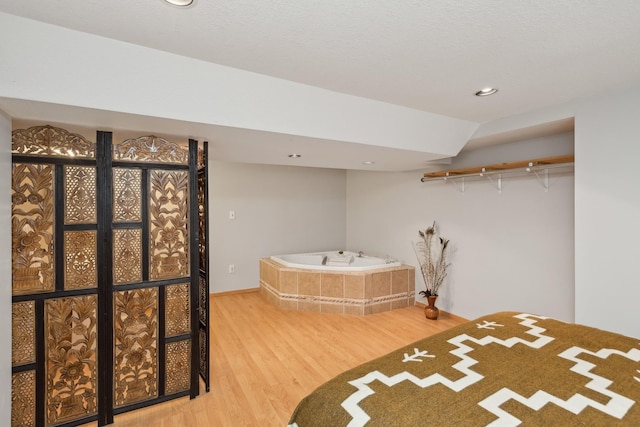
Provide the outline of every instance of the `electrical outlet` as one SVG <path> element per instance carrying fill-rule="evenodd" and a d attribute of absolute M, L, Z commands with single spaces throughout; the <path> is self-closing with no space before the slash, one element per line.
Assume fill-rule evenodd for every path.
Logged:
<path fill-rule="evenodd" d="M 228 270 L 230 274 L 234 274 L 235 272 L 235 264 L 230 264 L 228 268 Z"/>
<path fill-rule="evenodd" d="M 236 219 L 236 215 L 235 211 L 231 210 L 230 212 L 229 210 L 229 218 L 230 220 L 234 220 Z"/>

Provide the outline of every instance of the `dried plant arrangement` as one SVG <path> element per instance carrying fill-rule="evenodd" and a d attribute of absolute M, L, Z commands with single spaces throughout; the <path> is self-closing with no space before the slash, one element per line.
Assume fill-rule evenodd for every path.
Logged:
<path fill-rule="evenodd" d="M 425 231 L 419 230 L 420 241 L 413 243 L 415 253 L 420 265 L 420 269 L 427 289 L 418 293 L 425 297 L 434 296 L 438 296 L 439 289 L 447 275 L 447 270 L 450 265 L 447 261 L 449 240 L 436 235 L 436 224 L 434 220 L 432 226 L 428 227 Z"/>

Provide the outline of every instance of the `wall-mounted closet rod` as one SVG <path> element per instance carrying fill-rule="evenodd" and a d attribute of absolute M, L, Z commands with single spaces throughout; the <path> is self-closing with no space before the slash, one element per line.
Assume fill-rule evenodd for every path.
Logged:
<path fill-rule="evenodd" d="M 420 179 L 423 182 L 449 180 L 461 178 L 478 177 L 488 177 L 499 174 L 506 175 L 521 175 L 532 174 L 539 177 L 538 172 L 548 171 L 548 173 L 572 172 L 574 164 L 572 163 L 564 163 L 560 164 L 535 166 L 515 169 L 508 169 L 489 171 L 482 171 L 460 174 L 445 174 L 441 176 L 431 177 L 426 176 Z"/>
<path fill-rule="evenodd" d="M 431 172 L 425 173 L 421 181 L 424 182 L 438 180 L 467 177 L 480 177 L 498 174 L 519 174 L 533 172 L 540 179 L 537 171 L 559 172 L 563 169 L 568 172 L 573 168 L 574 162 L 574 154 L 528 160 L 502 163 L 484 166 L 480 166 Z"/>

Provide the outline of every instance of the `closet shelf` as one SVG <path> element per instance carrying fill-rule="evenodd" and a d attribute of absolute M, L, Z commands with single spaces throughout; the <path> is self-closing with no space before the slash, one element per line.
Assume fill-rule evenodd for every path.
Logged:
<path fill-rule="evenodd" d="M 503 163 L 490 165 L 456 169 L 425 173 L 422 181 L 424 182 L 449 178 L 456 178 L 468 176 L 479 176 L 502 173 L 517 172 L 529 172 L 533 170 L 540 170 L 558 168 L 572 167 L 574 162 L 574 154 L 566 155 L 528 160 Z"/>
<path fill-rule="evenodd" d="M 573 172 L 574 164 L 574 154 L 566 155 L 496 164 L 424 173 L 424 175 L 421 179 L 422 182 L 437 181 L 448 181 L 453 183 L 462 182 L 462 191 L 464 191 L 464 178 L 470 178 L 485 177 L 495 184 L 492 176 L 498 175 L 497 187 L 500 192 L 502 188 L 502 175 L 529 174 L 536 177 L 547 191 L 549 187 L 548 176 L 551 173 L 568 173 Z M 537 172 L 541 172 L 545 175 L 543 177 Z"/>

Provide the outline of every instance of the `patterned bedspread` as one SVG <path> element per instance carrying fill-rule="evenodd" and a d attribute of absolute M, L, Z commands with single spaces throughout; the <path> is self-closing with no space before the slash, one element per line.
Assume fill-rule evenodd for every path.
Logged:
<path fill-rule="evenodd" d="M 429 425 L 452 426 L 508 426 L 525 425 L 548 426 L 640 426 L 640 340 L 588 327 L 524 313 L 505 312 L 488 315 L 417 342 L 343 373 L 321 386 L 300 402 L 290 419 L 290 426 L 306 427 L 313 426 L 416 426 Z"/>

